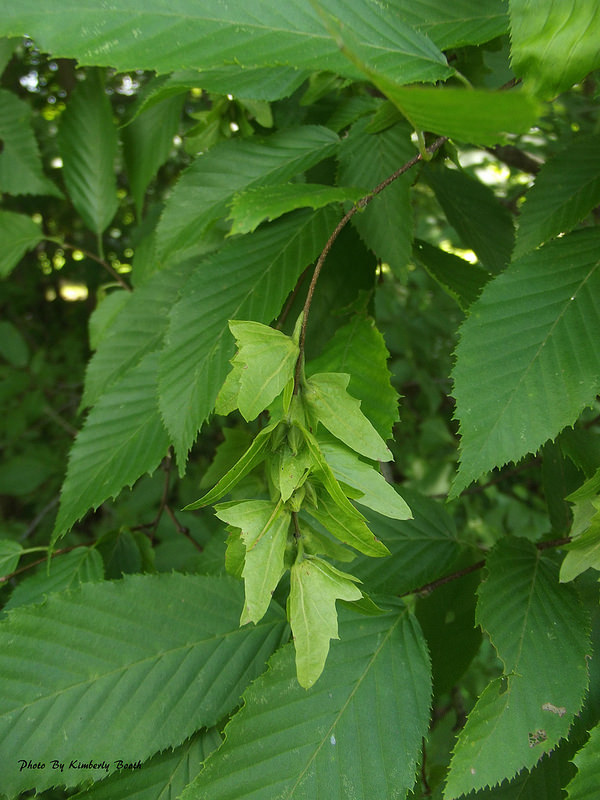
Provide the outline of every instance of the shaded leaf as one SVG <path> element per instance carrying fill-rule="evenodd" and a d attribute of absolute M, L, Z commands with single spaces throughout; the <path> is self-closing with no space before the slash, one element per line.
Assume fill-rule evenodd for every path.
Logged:
<path fill-rule="evenodd" d="M 371 557 L 388 556 L 388 550 L 384 544 L 376 538 L 365 522 L 364 517 L 355 510 L 347 500 L 346 504 L 353 510 L 348 510 L 347 506 L 341 506 L 330 496 L 321 492 L 318 497 L 318 505 L 307 508 L 308 513 L 313 517 L 335 538 L 363 553 Z"/>
<path fill-rule="evenodd" d="M 416 621 L 406 612 L 367 617 L 340 608 L 340 641 L 333 641 L 324 672 L 315 687 L 305 691 L 295 680 L 294 649 L 290 644 L 272 657 L 269 670 L 246 691 L 244 706 L 227 727 L 224 746 L 208 760 L 204 769 L 184 794 L 182 800 L 272 800 L 276 796 L 299 800 L 312 800 L 320 796 L 336 800 L 352 797 L 402 800 L 412 786 L 422 739 L 427 732 L 431 688 L 426 647 Z"/>
<path fill-rule="evenodd" d="M 0 625 L 0 752 L 3 764 L 3 790 L 11 795 L 34 787 L 39 791 L 54 785 L 73 786 L 86 779 L 105 777 L 105 770 L 19 770 L 18 759 L 27 754 L 40 762 L 82 760 L 81 742 L 85 740 L 88 753 L 98 753 L 114 772 L 116 759 L 142 760 L 167 747 L 177 746 L 201 726 L 212 726 L 239 703 L 241 692 L 264 668 L 264 661 L 280 643 L 287 629 L 282 613 L 273 613 L 256 627 L 237 628 L 242 599 L 241 586 L 234 579 L 175 575 L 133 576 L 116 582 L 86 583 L 71 592 L 51 596 L 44 604 L 16 609 Z M 152 724 L 140 724 L 146 719 L 152 719 Z"/>
<path fill-rule="evenodd" d="M 42 240 L 43 236 L 40 226 L 28 216 L 0 209 L 0 239 L 2 243 L 2 248 L 0 252 L 0 277 L 8 276 L 26 252 L 32 249 Z"/>
<path fill-rule="evenodd" d="M 464 259 L 433 246 L 422 240 L 416 240 L 413 252 L 416 259 L 450 296 L 454 298 L 462 310 L 466 311 L 479 295 L 483 287 L 490 278 L 489 273 L 477 264 L 472 264 Z"/>
<path fill-rule="evenodd" d="M 68 105 L 60 119 L 58 140 L 63 161 L 63 174 L 66 187 L 75 208 L 91 231 L 100 235 L 110 223 L 116 212 L 118 204 L 115 167 L 118 145 L 118 136 L 112 116 L 112 109 L 105 91 L 101 70 L 94 70 L 87 73 L 86 80 L 78 84 L 70 96 Z"/>
<path fill-rule="evenodd" d="M 600 327 L 600 318 L 596 301 L 600 288 L 599 232 L 592 230 L 565 236 L 518 260 L 485 287 L 462 326 L 453 375 L 461 437 L 461 463 L 457 479 L 451 490 L 453 497 L 486 471 L 535 451 L 548 439 L 556 436 L 562 428 L 574 422 L 584 406 L 592 402 L 600 387 L 600 357 L 590 332 Z"/>
<path fill-rule="evenodd" d="M 541 554 L 533 544 L 523 539 L 502 539 L 487 559 L 488 577 L 479 589 L 477 621 L 488 633 L 504 665 L 504 676 L 491 682 L 479 698 L 458 738 L 444 795 L 449 798 L 511 778 L 524 768 L 531 768 L 567 734 L 575 715 L 579 712 L 588 683 L 587 660 L 590 651 L 589 622 L 577 595 L 572 587 L 559 584 L 557 566 Z"/>
<path fill-rule="evenodd" d="M 7 539 L 0 539 L 0 575 L 7 575 L 15 570 L 18 564 L 24 548 L 20 543 Z"/>
<path fill-rule="evenodd" d="M 7 320 L 0 320 L 0 356 L 13 366 L 19 368 L 26 366 L 30 358 L 29 349 L 25 340 L 17 327 Z"/>
<path fill-rule="evenodd" d="M 567 787 L 567 800 L 593 800 L 598 788 L 598 776 L 600 769 L 600 725 L 596 725 L 591 731 L 589 740 L 579 751 L 573 759 L 573 763 L 577 766 L 577 773 Z"/>
<path fill-rule="evenodd" d="M 592 516 L 588 529 L 583 533 L 575 537 L 569 544 L 563 548 L 568 551 L 561 566 L 560 575 L 561 582 L 569 582 L 590 567 L 600 572 L 600 500 L 596 500 L 593 504 L 596 513 Z"/>

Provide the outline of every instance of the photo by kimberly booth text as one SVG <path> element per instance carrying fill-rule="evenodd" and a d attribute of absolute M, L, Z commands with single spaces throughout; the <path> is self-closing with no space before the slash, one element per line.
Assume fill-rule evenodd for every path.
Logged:
<path fill-rule="evenodd" d="M 18 760 L 19 771 L 30 770 L 42 770 L 49 769 L 63 772 L 66 770 L 102 770 L 108 774 L 111 769 L 111 762 L 113 769 L 119 770 L 134 770 L 141 769 L 142 765 L 141 759 L 135 762 L 130 762 L 120 759 L 110 762 L 105 760 L 99 761 L 82 761 L 78 759 L 73 759 L 68 762 L 55 759 L 45 762 L 23 759 Z"/>

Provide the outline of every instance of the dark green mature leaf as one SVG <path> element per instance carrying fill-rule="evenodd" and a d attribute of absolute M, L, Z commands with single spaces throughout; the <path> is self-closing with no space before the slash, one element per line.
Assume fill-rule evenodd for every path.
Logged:
<path fill-rule="evenodd" d="M 519 216 L 519 225 L 514 254 L 515 259 L 555 236 L 569 231 L 591 211 L 600 201 L 600 139 L 596 134 L 588 136 L 578 136 L 541 168 L 534 185 L 527 194 Z"/>
<path fill-rule="evenodd" d="M 598 790 L 598 776 L 600 772 L 600 724 L 592 729 L 588 742 L 579 751 L 572 761 L 577 766 L 577 774 L 567 786 L 567 800 L 594 800 Z"/>
<path fill-rule="evenodd" d="M 458 304 L 463 310 L 467 310 L 472 303 L 476 300 L 485 284 L 490 278 L 490 274 L 483 268 L 453 254 L 437 248 L 422 240 L 416 240 L 413 252 L 416 260 L 424 266 L 427 271 Z"/>
<path fill-rule="evenodd" d="M 306 372 L 308 376 L 320 372 L 338 372 L 351 374 L 348 389 L 351 395 L 361 401 L 361 410 L 384 440 L 392 438 L 392 427 L 398 419 L 398 396 L 390 381 L 390 375 L 387 365 L 388 353 L 384 339 L 371 317 L 356 313 L 349 322 L 339 328 L 319 357 L 306 364 Z"/>
<path fill-rule="evenodd" d="M 11 794 L 35 787 L 39 790 L 55 785 L 73 786 L 87 778 L 105 777 L 105 770 L 19 771 L 19 757 L 48 763 L 53 758 L 68 764 L 71 759 L 86 761 L 81 745 L 92 758 L 108 762 L 110 772 L 115 772 L 117 759 L 134 762 L 181 743 L 200 727 L 213 725 L 236 706 L 246 685 L 263 671 L 265 660 L 280 643 L 287 630 L 282 612 L 271 614 L 257 626 L 237 628 L 242 599 L 241 585 L 233 579 L 172 575 L 131 576 L 117 582 L 87 583 L 72 592 L 51 596 L 44 604 L 16 609 L 0 625 L 0 750 L 3 766 L 3 790 Z"/>
<path fill-rule="evenodd" d="M 200 771 L 204 761 L 221 743 L 221 738 L 217 729 L 213 727 L 199 732 L 182 745 L 159 754 L 143 764 L 141 769 L 137 770 L 124 769 L 104 780 L 95 782 L 90 789 L 76 794 L 76 800 L 130 800 L 144 798 L 144 800 L 166 800 L 170 797 L 177 797 Z"/>
<path fill-rule="evenodd" d="M 7 539 L 0 539 L 0 575 L 3 576 L 13 572 L 16 568 L 23 553 L 24 549 L 20 543 Z"/>
<path fill-rule="evenodd" d="M 403 121 L 375 134 L 368 133 L 369 117 L 358 121 L 343 140 L 339 155 L 339 183 L 347 185 L 366 186 L 372 189 L 408 161 L 415 156 L 415 149 L 410 138 L 411 130 L 407 123 Z M 389 264 L 398 274 L 410 259 L 413 223 L 410 196 L 410 189 L 415 177 L 409 172 L 397 179 L 369 205 L 353 217 L 352 221 L 366 245 L 382 260 Z"/>
<path fill-rule="evenodd" d="M 26 252 L 36 246 L 43 237 L 40 227 L 28 216 L 0 209 L 0 239 L 2 246 L 0 253 L 0 277 L 7 277 Z"/>
<path fill-rule="evenodd" d="M 112 116 L 112 108 L 105 92 L 102 73 L 98 70 L 88 72 L 85 82 L 80 82 L 70 97 L 68 105 L 60 120 L 59 135 L 59 144 L 64 166 L 63 171 L 64 181 L 74 206 L 90 230 L 100 236 L 114 216 L 118 206 L 115 167 L 118 145 L 117 131 Z"/>
<path fill-rule="evenodd" d="M 485 287 L 461 330 L 461 340 L 456 351 L 456 365 L 453 373 L 461 438 L 461 466 L 451 493 L 455 495 L 486 471 L 534 451 L 548 439 L 556 436 L 562 428 L 573 423 L 585 405 L 592 402 L 600 387 L 600 355 L 591 332 L 600 328 L 600 315 L 596 299 L 600 290 L 599 232 L 593 230 L 567 235 L 518 260 Z"/>
<path fill-rule="evenodd" d="M 121 135 L 123 143 L 125 161 L 131 192 L 135 203 L 138 219 L 142 216 L 145 192 L 150 182 L 155 176 L 157 170 L 165 161 L 173 148 L 173 137 L 178 131 L 181 113 L 185 97 L 180 94 L 165 99 L 161 102 L 148 108 L 123 129 Z"/>
<path fill-rule="evenodd" d="M 185 171 L 172 192 L 158 228 L 157 250 L 163 260 L 169 260 L 175 256 L 179 258 L 197 248 L 207 227 L 216 220 L 225 216 L 229 205 L 237 193 L 250 188 L 285 182 L 334 153 L 340 140 L 333 132 L 323 127 L 305 126 L 281 131 L 263 139 L 256 137 L 240 140 L 230 140 L 216 146 L 200 157 Z"/>
<path fill-rule="evenodd" d="M 302 184 L 296 183 L 250 189 L 237 194 L 231 203 L 229 219 L 233 220 L 230 235 L 252 232 L 265 220 L 273 220 L 292 210 L 305 207 L 317 209 L 332 203 L 339 203 L 347 201 L 356 202 L 365 194 L 367 190 L 349 187 L 337 187 L 314 184 Z"/>
<path fill-rule="evenodd" d="M 154 471 L 167 452 L 169 439 L 160 419 L 156 395 L 158 353 L 150 353 L 105 393 L 91 411 L 70 452 L 67 474 L 62 488 L 60 505 L 52 539 L 53 543 L 91 508 L 95 509 L 108 498 L 116 496 L 123 487 L 132 485 L 142 474 Z"/>
<path fill-rule="evenodd" d="M 544 6 L 543 18 L 540 18 L 539 9 L 527 0 L 510 0 L 510 25 L 512 66 L 516 75 L 523 78 L 525 87 L 543 98 L 550 98 L 567 89 L 600 65 L 600 50 L 598 46 L 598 30 L 600 26 L 600 8 L 594 0 L 583 0 L 567 8 L 561 3 L 552 2 Z"/>
<path fill-rule="evenodd" d="M 184 0 L 179 4 L 165 7 L 161 0 L 150 0 L 142 4 L 137 0 L 124 0 L 115 8 L 100 7 L 92 0 L 67 0 L 49 14 L 40 15 L 36 0 L 27 0 L 6 10 L 0 29 L 1 34 L 33 37 L 42 48 L 56 55 L 77 58 L 81 64 L 114 66 L 118 70 L 145 69 L 167 72 L 183 68 L 210 69 L 234 63 L 244 67 L 287 66 L 314 71 L 325 70 L 360 79 L 362 73 L 340 53 L 337 45 L 308 0 L 288 0 L 284 6 L 274 0 L 241 0 L 217 6 L 209 0 Z M 318 4 L 350 27 L 364 57 L 396 81 L 435 80 L 449 73 L 442 54 L 426 37 L 407 26 L 392 8 L 384 8 L 370 0 L 357 7 L 351 0 L 326 0 Z"/>
<path fill-rule="evenodd" d="M 430 168 L 426 172 L 427 180 L 432 188 L 450 223 L 458 233 L 466 246 L 473 249 L 485 268 L 493 273 L 500 273 L 509 263 L 514 244 L 514 227 L 510 213 L 495 196 L 491 188 L 458 170 Z"/>
<path fill-rule="evenodd" d="M 159 388 L 161 412 L 174 443 L 180 468 L 184 465 L 190 448 L 200 427 L 213 409 L 217 393 L 226 377 L 234 347 L 228 326 L 229 319 L 250 319 L 267 324 L 274 319 L 302 271 L 319 253 L 335 224 L 335 216 L 327 208 L 316 212 L 298 212 L 257 232 L 251 237 L 233 240 L 218 253 L 204 260 L 182 288 L 182 296 L 171 312 L 165 348 L 162 355 Z"/>
<path fill-rule="evenodd" d="M 16 47 L 20 42 L 20 38 L 0 38 L 0 76 L 3 73 Z"/>
<path fill-rule="evenodd" d="M 31 124 L 31 107 L 8 91 L 0 88 L 0 141 L 2 141 L 2 149 L 0 153 L 0 191 L 13 195 L 23 195 L 36 194 L 62 197 L 61 191 L 44 175 L 38 147 Z"/>
<path fill-rule="evenodd" d="M 525 539 L 503 539 L 487 558 L 488 576 L 479 589 L 477 621 L 489 635 L 504 664 L 504 677 L 491 682 L 481 695 L 469 717 L 456 745 L 444 796 L 449 799 L 472 790 L 495 785 L 505 778 L 511 778 L 524 768 L 532 768 L 543 754 L 552 750 L 567 734 L 575 716 L 580 710 L 588 684 L 587 661 L 590 653 L 589 620 L 574 589 L 558 583 L 558 567 Z"/>
<path fill-rule="evenodd" d="M 245 695 L 245 704 L 226 729 L 226 743 L 207 762 L 204 770 L 186 791 L 181 800 L 271 800 L 275 797 L 303 800 L 325 797 L 329 800 L 346 800 L 350 797 L 402 800 L 413 785 L 417 760 L 428 723 L 431 687 L 428 654 L 418 625 L 406 611 L 368 618 L 340 609 L 340 641 L 333 641 L 324 672 L 315 687 L 305 691 L 296 682 L 293 646 L 285 647 L 271 659 L 269 671 L 251 686 Z"/>
<path fill-rule="evenodd" d="M 128 295 L 99 344 L 87 367 L 84 392 L 81 403 L 82 407 L 90 406 L 118 380 L 140 361 L 143 356 L 160 348 L 168 323 L 168 315 L 177 299 L 180 286 L 190 277 L 195 263 L 190 260 L 155 273 L 141 286 Z"/>
<path fill-rule="evenodd" d="M 426 34 L 441 50 L 472 44 L 482 44 L 507 32 L 508 26 L 507 3 L 502 0 L 486 0 L 485 4 L 477 0 L 453 0 L 451 6 L 442 0 L 395 0 L 394 6 L 401 18 L 414 28 Z"/>

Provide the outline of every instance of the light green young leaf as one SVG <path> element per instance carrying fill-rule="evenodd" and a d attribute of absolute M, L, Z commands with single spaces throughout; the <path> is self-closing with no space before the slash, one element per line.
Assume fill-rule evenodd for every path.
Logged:
<path fill-rule="evenodd" d="M 577 774 L 567 786 L 567 800 L 593 800 L 598 788 L 598 776 L 600 772 L 600 725 L 596 725 L 592 730 L 589 738 L 585 745 L 581 748 L 572 760 L 577 768 Z"/>
<path fill-rule="evenodd" d="M 515 76 L 523 78 L 525 88 L 534 92 L 544 99 L 549 99 L 570 87 L 600 65 L 600 50 L 598 46 L 598 31 L 600 27 L 600 8 L 594 0 L 582 0 L 567 7 L 557 0 L 552 0 L 544 5 L 544 12 L 541 18 L 538 8 L 528 0 L 509 0 L 510 14 L 511 60 Z"/>
<path fill-rule="evenodd" d="M 594 344 L 588 331 L 600 329 L 600 314 L 596 300 L 600 291 L 599 231 L 590 230 L 568 234 L 519 259 L 485 287 L 480 298 L 471 307 L 469 317 L 462 326 L 453 375 L 461 437 L 461 463 L 457 479 L 451 490 L 453 497 L 485 472 L 537 450 L 547 439 L 555 437 L 564 427 L 573 423 L 586 405 L 592 403 L 600 387 L 600 351 Z"/>
<path fill-rule="evenodd" d="M 256 188 L 252 188 L 235 195 L 231 204 L 229 217 L 233 222 L 229 235 L 242 234 L 254 231 L 260 223 L 266 220 L 270 221 L 298 208 L 309 207 L 315 210 L 332 203 L 357 202 L 368 190 L 350 187 L 335 187 L 316 184 L 296 183 Z"/>
<path fill-rule="evenodd" d="M 362 598 L 362 592 L 355 584 L 357 579 L 338 570 L 318 557 L 306 555 L 301 561 L 294 564 L 291 569 L 291 585 L 288 603 L 290 625 L 292 630 L 296 652 L 296 664 L 298 681 L 303 688 L 308 689 L 315 683 L 322 673 L 329 650 L 331 639 L 338 639 L 338 623 L 335 602 L 339 599 L 350 601 Z"/>
<path fill-rule="evenodd" d="M 530 769 L 567 734 L 575 716 L 579 713 L 588 684 L 587 661 L 590 653 L 589 620 L 573 587 L 558 583 L 558 567 L 527 540 L 506 538 L 499 542 L 487 559 L 488 576 L 478 591 L 477 621 L 489 635 L 504 665 L 504 676 L 491 682 L 480 697 L 470 714 L 456 745 L 444 796 L 449 799 L 511 778 L 524 768 Z"/>
<path fill-rule="evenodd" d="M 560 569 L 560 582 L 569 582 L 590 567 L 600 572 L 600 500 L 596 500 L 593 504 L 596 512 L 590 521 L 588 529 L 564 547 L 567 552 Z"/>
<path fill-rule="evenodd" d="M 372 557 L 380 557 L 389 555 L 389 550 L 382 542 L 377 539 L 367 525 L 362 516 L 358 514 L 348 501 L 346 501 L 354 513 L 348 511 L 346 506 L 342 507 L 325 492 L 318 492 L 318 503 L 316 507 L 311 506 L 307 508 L 308 513 L 318 521 L 330 534 L 344 543 L 351 546 L 360 552 Z"/>
<path fill-rule="evenodd" d="M 111 105 L 105 92 L 103 77 L 100 69 L 88 72 L 85 82 L 80 82 L 71 95 L 66 109 L 60 119 L 58 140 L 63 162 L 63 174 L 66 187 L 75 208 L 88 228 L 98 236 L 102 233 L 115 215 L 118 205 L 115 165 L 118 148 L 118 137 L 116 127 L 113 121 Z"/>
<path fill-rule="evenodd" d="M 355 452 L 331 437 L 318 436 L 319 447 L 337 480 L 357 491 L 352 498 L 361 505 L 369 507 L 388 517 L 401 520 L 411 519 L 412 515 L 409 506 L 375 467 L 362 461 Z"/>
<path fill-rule="evenodd" d="M 274 796 L 300 800 L 319 797 L 343 800 L 351 798 L 402 800 L 413 785 L 423 737 L 428 731 L 431 690 L 430 668 L 426 644 L 416 621 L 404 608 L 398 613 L 368 617 L 340 608 L 339 641 L 334 639 L 324 671 L 314 689 L 305 690 L 296 682 L 293 645 L 285 646 L 271 658 L 270 667 L 245 693 L 243 706 L 227 727 L 223 747 L 207 761 L 204 769 L 183 795 L 182 800 L 250 800 L 273 800 Z"/>
<path fill-rule="evenodd" d="M 286 503 L 293 493 L 305 480 L 309 471 L 313 465 L 313 460 L 310 451 L 306 446 L 296 451 L 292 450 L 288 445 L 281 446 L 279 458 L 275 461 L 276 479 L 276 485 L 280 492 L 282 501 Z"/>
<path fill-rule="evenodd" d="M 24 195 L 35 194 L 62 197 L 62 194 L 53 182 L 44 175 L 38 146 L 31 124 L 31 106 L 5 89 L 0 89 L 0 139 L 4 145 L 0 154 L 0 191 L 13 195 Z"/>
<path fill-rule="evenodd" d="M 144 763 L 140 770 L 123 769 L 104 780 L 97 781 L 88 789 L 74 795 L 72 800 L 131 800 L 142 797 L 146 800 L 165 800 L 170 796 L 177 797 L 200 771 L 203 763 L 213 751 L 217 749 L 222 741 L 217 728 L 213 727 L 199 731 L 181 746 L 161 752 Z"/>
<path fill-rule="evenodd" d="M 116 759 L 143 760 L 160 751 L 180 744 L 202 726 L 212 726 L 239 705 L 241 693 L 264 669 L 265 661 L 288 634 L 283 614 L 275 609 L 258 625 L 240 629 L 238 625 L 243 592 L 235 579 L 161 574 L 150 576 L 127 576 L 123 580 L 83 584 L 75 590 L 50 596 L 44 604 L 14 609 L 0 625 L 0 758 L 3 765 L 2 790 L 11 796 L 33 788 L 39 792 L 58 783 L 69 786 L 107 776 L 104 770 L 18 770 L 24 750 L 40 762 L 84 760 L 81 742 L 114 772 Z M 140 724 L 145 719 L 151 719 L 153 724 Z"/>
<path fill-rule="evenodd" d="M 361 402 L 360 409 L 384 440 L 391 438 L 393 425 L 398 419 L 398 394 L 391 384 L 390 374 L 387 364 L 389 354 L 383 337 L 372 318 L 358 312 L 344 325 L 338 328 L 333 337 L 327 344 L 321 355 L 306 365 L 306 374 L 310 376 L 315 373 L 330 372 L 350 373 L 350 380 L 348 387 L 349 393 Z"/>
<path fill-rule="evenodd" d="M 515 259 L 542 244 L 552 237 L 569 231 L 600 203 L 600 142 L 597 134 L 587 136 L 575 136 L 566 147 L 542 166 L 533 186 L 526 195 L 526 201 L 520 210 L 518 230 L 514 254 Z"/>
<path fill-rule="evenodd" d="M 284 558 L 290 521 L 290 513 L 282 507 L 281 503 L 275 504 L 269 501 L 253 500 L 218 505 L 215 510 L 217 517 L 240 530 L 242 539 L 246 547 L 245 561 L 242 574 L 245 584 L 245 603 L 239 625 L 244 625 L 250 622 L 258 623 L 269 607 L 273 593 L 285 569 Z"/>
<path fill-rule="evenodd" d="M 271 434 L 280 422 L 276 421 L 263 428 L 256 436 L 247 450 L 210 491 L 194 502 L 185 506 L 184 510 L 192 510 L 212 504 L 228 493 L 244 477 L 266 458 L 266 451 L 270 441 Z"/>
<path fill-rule="evenodd" d="M 7 539 L 0 539 L 0 576 L 5 576 L 14 571 L 17 566 L 24 548 L 20 543 Z"/>
<path fill-rule="evenodd" d="M 160 418 L 155 394 L 157 378 L 158 353 L 149 353 L 105 393 L 91 411 L 70 452 L 66 478 L 62 488 L 60 506 L 52 537 L 52 545 L 71 528 L 91 508 L 95 509 L 104 501 L 117 495 L 123 487 L 130 486 L 143 474 L 153 472 L 167 452 L 169 440 Z"/>
<path fill-rule="evenodd" d="M 491 277 L 489 273 L 479 265 L 470 263 L 464 259 L 433 246 L 422 240 L 416 239 L 414 246 L 413 253 L 415 260 L 423 266 L 431 276 L 458 304 L 463 311 L 467 310 L 480 294 L 483 287 Z"/>
<path fill-rule="evenodd" d="M 304 268 L 319 254 L 336 222 L 336 215 L 326 208 L 315 212 L 300 211 L 257 232 L 251 236 L 230 241 L 217 253 L 202 261 L 185 285 L 181 287 L 181 298 L 171 311 L 165 346 L 161 358 L 159 381 L 159 400 L 162 414 L 173 441 L 180 469 L 184 466 L 188 452 L 201 426 L 213 409 L 218 390 L 226 378 L 234 347 L 227 324 L 230 319 L 245 318 L 268 324 L 275 318 Z"/>
<path fill-rule="evenodd" d="M 351 375 L 340 373 L 318 373 L 307 379 L 303 390 L 302 397 L 315 423 L 319 422 L 335 436 L 357 452 L 373 460 L 390 461 L 392 456 L 384 441 L 360 409 L 361 402 L 350 395 L 347 390 Z"/>
<path fill-rule="evenodd" d="M 287 383 L 293 379 L 295 366 L 299 352 L 298 344 L 290 337 L 275 329 L 257 322 L 247 322 L 230 320 L 229 327 L 236 340 L 238 351 L 233 360 L 235 372 L 232 381 L 240 386 L 236 404 L 246 421 L 254 420 L 283 390 Z"/>
<path fill-rule="evenodd" d="M 26 215 L 0 209 L 0 239 L 2 246 L 0 253 L 0 277 L 7 277 L 19 262 L 25 253 L 35 247 L 43 237 L 42 232 L 39 225 Z"/>
<path fill-rule="evenodd" d="M 304 511 L 299 518 L 299 524 L 304 552 L 313 555 L 322 555 L 339 562 L 351 562 L 357 557 L 355 553 L 342 545 L 338 541 L 317 529 L 314 519 L 308 518 Z"/>

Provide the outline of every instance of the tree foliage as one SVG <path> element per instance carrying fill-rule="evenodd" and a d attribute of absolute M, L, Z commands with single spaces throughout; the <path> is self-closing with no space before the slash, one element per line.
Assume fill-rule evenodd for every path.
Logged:
<path fill-rule="evenodd" d="M 591 797 L 598 781 L 598 620 L 600 311 L 597 3 L 585 0 L 565 14 L 561 4 L 462 0 L 456 3 L 355 0 L 195 2 L 62 2 L 50 10 L 25 0 L 4 9 L 0 22 L 0 303 L 1 444 L 0 792 L 9 800 L 33 791 L 47 800 L 157 799 L 426 798 Z"/>

